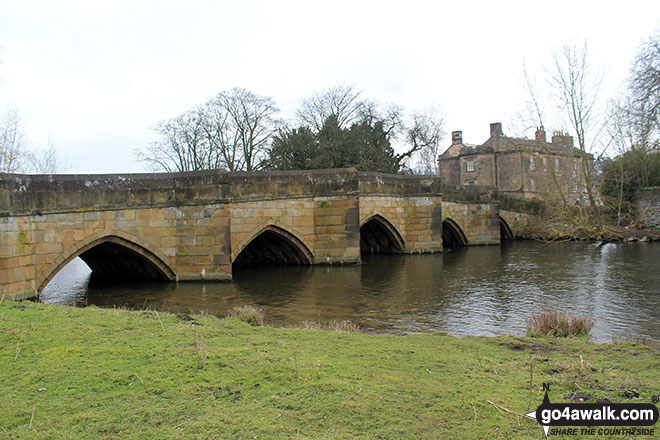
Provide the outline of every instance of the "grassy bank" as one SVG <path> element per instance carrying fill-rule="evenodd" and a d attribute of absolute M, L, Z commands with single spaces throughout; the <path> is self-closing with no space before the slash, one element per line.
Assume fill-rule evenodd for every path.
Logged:
<path fill-rule="evenodd" d="M 545 438 L 539 425 L 496 407 L 494 404 L 522 414 L 542 401 L 541 382 L 551 383 L 551 401 L 585 398 L 629 401 L 627 397 L 647 402 L 660 390 L 660 354 L 639 344 L 597 345 L 578 339 L 452 337 L 444 334 L 381 336 L 312 330 L 252 327 L 235 318 L 193 317 L 93 308 L 76 308 L 4 301 L 0 305 L 0 438 L 87 438 L 91 439 L 132 438 L 346 438 Z"/>

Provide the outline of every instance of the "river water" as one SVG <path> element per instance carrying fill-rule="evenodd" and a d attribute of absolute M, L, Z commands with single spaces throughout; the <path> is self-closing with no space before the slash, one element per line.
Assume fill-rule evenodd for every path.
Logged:
<path fill-rule="evenodd" d="M 236 271 L 232 283 L 177 283 L 97 284 L 90 277 L 89 268 L 78 258 L 59 273 L 43 291 L 41 299 L 45 303 L 150 309 L 181 313 L 206 313 L 224 317 L 233 306 L 252 304 L 264 309 L 267 324 L 278 326 L 294 326 L 306 321 L 352 320 L 371 333 L 411 333 L 445 331 L 455 335 L 525 334 L 528 315 L 546 309 L 555 309 L 590 315 L 596 320 L 590 337 L 597 342 L 611 342 L 613 337 L 646 336 L 656 348 L 660 346 L 660 243 L 599 244 L 580 242 L 548 244 L 531 241 L 514 241 L 498 246 L 461 248 L 434 255 L 400 255 L 367 257 L 363 266 L 266 266 Z"/>

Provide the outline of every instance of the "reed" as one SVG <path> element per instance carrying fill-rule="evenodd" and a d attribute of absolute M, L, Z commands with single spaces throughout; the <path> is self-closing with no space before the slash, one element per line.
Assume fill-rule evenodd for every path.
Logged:
<path fill-rule="evenodd" d="M 232 308 L 229 313 L 229 317 L 235 317 L 253 326 L 259 326 L 263 325 L 265 315 L 262 309 L 251 305 L 245 305 Z"/>
<path fill-rule="evenodd" d="M 550 336 L 557 337 L 580 336 L 588 336 L 594 324 L 594 320 L 589 316 L 579 315 L 567 312 L 552 310 L 548 310 L 533 315 L 529 318 L 527 326 L 527 336 Z"/>

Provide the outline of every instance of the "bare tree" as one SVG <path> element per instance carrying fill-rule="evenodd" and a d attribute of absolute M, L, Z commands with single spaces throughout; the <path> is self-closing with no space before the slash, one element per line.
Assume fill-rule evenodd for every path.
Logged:
<path fill-rule="evenodd" d="M 439 109 L 435 107 L 430 107 L 423 111 L 416 112 L 412 115 L 410 124 L 406 131 L 406 141 L 410 148 L 405 154 L 409 157 L 418 154 L 419 158 L 418 162 L 423 173 L 438 173 L 438 164 L 437 160 L 439 155 L 440 143 L 445 133 L 445 128 L 444 117 Z"/>
<path fill-rule="evenodd" d="M 30 164 L 30 171 L 39 174 L 56 174 L 64 172 L 67 168 L 65 161 L 61 157 L 52 139 L 49 138 L 47 147 L 41 150 L 35 150 L 31 151 L 29 160 Z"/>
<path fill-rule="evenodd" d="M 356 110 L 357 116 L 353 123 L 368 123 L 369 125 L 380 124 L 386 137 L 401 152 L 394 155 L 397 169 L 413 168 L 422 169 L 422 172 L 428 172 L 433 173 L 437 172 L 437 158 L 439 151 L 439 143 L 444 134 L 444 117 L 439 109 L 433 106 L 415 112 L 407 117 L 402 107 L 397 105 L 391 104 L 381 108 L 375 101 L 364 100 Z"/>
<path fill-rule="evenodd" d="M 653 159 L 660 144 L 660 33 L 656 33 L 642 44 L 634 62 L 628 82 L 627 93 L 610 105 L 608 131 L 613 144 L 616 148 L 616 158 L 605 163 L 604 173 L 606 201 L 615 206 L 619 225 L 626 213 L 631 214 L 630 197 L 635 188 L 649 186 L 652 182 L 656 173 Z"/>
<path fill-rule="evenodd" d="M 324 90 L 300 101 L 300 108 L 296 111 L 296 115 L 301 125 L 306 126 L 316 132 L 319 132 L 328 118 L 334 117 L 341 129 L 349 128 L 352 124 L 358 122 L 366 112 L 373 110 L 374 105 L 369 101 L 361 99 L 361 91 L 357 90 L 352 86 L 339 84 Z"/>
<path fill-rule="evenodd" d="M 256 95 L 244 89 L 235 88 L 228 92 L 222 92 L 207 103 L 205 107 L 206 121 L 204 125 L 209 143 L 214 153 L 222 157 L 224 166 L 231 171 L 242 170 L 252 171 L 260 168 L 267 152 L 270 141 L 276 130 L 276 121 L 275 116 L 279 110 L 271 98 Z"/>
<path fill-rule="evenodd" d="M 606 125 L 597 113 L 599 90 L 603 80 L 603 75 L 592 70 L 589 61 L 586 43 L 581 48 L 574 45 L 566 45 L 560 51 L 555 53 L 553 58 L 554 64 L 550 72 L 549 85 L 565 118 L 571 127 L 577 140 L 577 146 L 581 153 L 581 169 L 590 204 L 595 206 L 595 198 L 593 193 L 594 167 L 594 162 L 591 158 L 591 153 L 596 151 L 598 139 Z"/>
<path fill-rule="evenodd" d="M 545 129 L 544 121 L 546 112 L 543 105 L 544 101 L 548 99 L 542 87 L 538 87 L 535 76 L 528 71 L 526 63 L 523 61 L 523 72 L 524 86 L 527 92 L 528 100 L 525 104 L 525 108 L 517 115 L 519 122 L 519 136 L 522 137 L 531 129 Z M 555 198 L 560 201 L 563 207 L 567 207 L 567 200 L 563 186 L 558 178 L 554 163 L 554 161 L 550 161 L 548 167 L 545 171 L 550 177 L 553 189 L 551 192 L 549 186 L 547 191 L 549 199 Z M 550 154 L 549 146 L 545 145 L 544 148 L 546 154 Z"/>
<path fill-rule="evenodd" d="M 20 118 L 17 111 L 13 110 L 6 113 L 0 122 L 0 172 L 11 173 L 20 172 L 25 170 L 29 157 L 24 134 Z"/>
<path fill-rule="evenodd" d="M 168 121 L 160 121 L 155 130 L 160 137 L 143 151 L 137 151 L 138 160 L 148 163 L 153 170 L 164 170 L 169 172 L 224 168 L 232 171 L 243 170 L 252 171 L 260 168 L 276 126 L 275 114 L 279 111 L 271 98 L 259 96 L 241 88 L 235 88 L 230 91 L 221 92 L 209 101 Z"/>
<path fill-rule="evenodd" d="M 159 121 L 154 131 L 161 137 L 148 146 L 145 152 L 137 151 L 138 160 L 146 162 L 152 170 L 160 170 L 171 172 L 191 171 L 212 168 L 217 161 L 212 158 L 210 149 L 207 143 L 203 127 L 204 119 L 201 108 L 196 108 L 175 118 L 165 121 Z"/>
<path fill-rule="evenodd" d="M 657 33 L 644 42 L 635 60 L 629 83 L 629 88 L 631 97 L 630 108 L 632 112 L 631 116 L 636 130 L 636 144 L 648 148 L 658 148 L 660 143 L 660 32 Z"/>
<path fill-rule="evenodd" d="M 524 137 L 530 130 L 534 130 L 540 127 L 544 127 L 545 112 L 542 104 L 545 100 L 542 96 L 543 88 L 539 88 L 537 84 L 535 75 L 528 71 L 526 61 L 523 61 L 523 70 L 522 85 L 525 90 L 528 99 L 523 103 L 523 108 L 512 116 L 512 120 L 509 127 L 517 137 Z"/>

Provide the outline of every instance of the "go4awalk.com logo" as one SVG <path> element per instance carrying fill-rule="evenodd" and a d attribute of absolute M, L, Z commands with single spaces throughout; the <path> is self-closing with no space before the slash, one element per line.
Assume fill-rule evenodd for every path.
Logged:
<path fill-rule="evenodd" d="M 659 415 L 658 407 L 651 403 L 551 403 L 548 396 L 549 386 L 544 383 L 545 395 L 543 401 L 535 411 L 525 415 L 537 420 L 543 427 L 545 434 L 560 435 L 613 435 L 617 436 L 650 435 L 655 435 L 655 428 L 650 428 L 658 421 Z"/>

